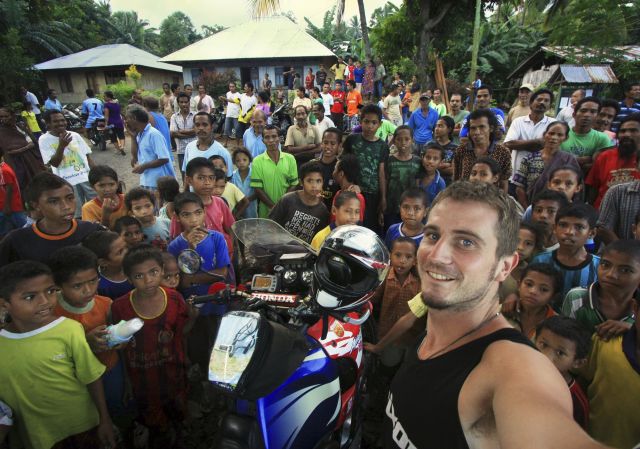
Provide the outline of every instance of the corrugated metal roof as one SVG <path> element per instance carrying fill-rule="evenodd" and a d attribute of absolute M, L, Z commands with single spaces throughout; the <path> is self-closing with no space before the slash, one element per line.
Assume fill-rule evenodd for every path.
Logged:
<path fill-rule="evenodd" d="M 152 68 L 174 72 L 182 72 L 182 67 L 176 65 L 159 62 L 159 57 L 150 53 L 128 44 L 110 44 L 96 47 L 54 59 L 35 65 L 38 70 L 52 70 L 105 67 L 118 66 L 128 66 L 132 64 L 139 66 Z"/>
<path fill-rule="evenodd" d="M 287 18 L 281 17 L 274 17 L 246 22 L 219 32 L 164 57 L 160 61 L 167 62 L 212 61 L 250 59 L 312 57 L 335 57 L 333 52 L 307 33 L 300 27 Z"/>
<path fill-rule="evenodd" d="M 564 79 L 570 83 L 618 83 L 618 80 L 609 65 L 564 65 L 560 65 L 560 70 Z"/>
<path fill-rule="evenodd" d="M 582 58 L 592 58 L 606 54 L 612 57 L 618 58 L 619 57 L 629 61 L 635 61 L 640 60 L 640 46 L 634 45 L 628 45 L 626 46 L 617 46 L 609 48 L 605 51 L 584 47 L 562 46 L 543 46 L 542 49 L 547 52 L 554 54 L 562 58 L 571 58 L 579 61 Z M 600 62 L 613 62 L 608 58 L 602 57 Z"/>

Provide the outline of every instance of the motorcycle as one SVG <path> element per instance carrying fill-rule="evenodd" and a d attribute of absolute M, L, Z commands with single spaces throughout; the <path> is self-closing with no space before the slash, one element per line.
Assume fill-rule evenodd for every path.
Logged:
<path fill-rule="evenodd" d="M 105 151 L 106 149 L 107 141 L 110 140 L 110 135 L 111 129 L 106 125 L 106 121 L 103 117 L 95 120 L 92 126 L 88 132 L 88 137 L 93 146 L 93 149 L 96 150 Z"/>
<path fill-rule="evenodd" d="M 287 133 L 288 128 L 292 125 L 292 121 L 290 115 L 290 109 L 289 104 L 286 100 L 285 102 L 276 108 L 273 112 L 271 116 L 272 124 L 276 126 L 280 129 L 280 136 L 281 144 L 284 145 Z"/>
<path fill-rule="evenodd" d="M 74 107 L 74 105 L 70 104 L 65 104 L 62 109 L 62 113 L 67 121 L 67 129 L 71 131 L 79 132 L 83 128 L 84 124 L 80 116 L 80 112 L 78 107 Z"/>
<path fill-rule="evenodd" d="M 226 116 L 224 110 L 224 105 L 220 105 L 212 111 L 211 115 L 213 122 L 213 133 L 221 135 L 224 131 L 224 127 Z"/>
<path fill-rule="evenodd" d="M 308 244 L 292 236 L 275 222 L 264 219 L 245 219 L 235 223 L 232 228 L 239 244 L 240 261 L 247 285 L 246 291 L 231 290 L 228 285 L 222 292 L 194 299 L 199 302 L 235 296 L 242 299 L 242 306 L 225 314 L 222 318 L 211 352 L 207 379 L 217 388 L 232 398 L 233 405 L 222 419 L 215 447 L 223 449 L 355 449 L 359 447 L 362 430 L 362 404 L 365 393 L 367 367 L 370 361 L 363 348 L 363 337 L 372 338 L 373 326 L 368 320 L 372 308 L 368 301 L 354 311 L 338 312 L 322 308 L 314 298 L 314 267 L 317 255 Z"/>

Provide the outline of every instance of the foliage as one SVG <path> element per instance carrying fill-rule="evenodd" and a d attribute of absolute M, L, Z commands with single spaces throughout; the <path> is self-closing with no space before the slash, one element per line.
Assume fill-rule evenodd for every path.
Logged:
<path fill-rule="evenodd" d="M 225 71 L 207 70 L 205 69 L 200 75 L 198 79 L 198 84 L 204 84 L 206 90 L 214 99 L 221 95 L 224 96 L 227 92 L 229 83 L 234 82 L 239 83 L 233 70 L 229 69 Z"/>
<path fill-rule="evenodd" d="M 201 36 L 204 38 L 208 37 L 226 29 L 224 26 L 218 25 L 217 24 L 212 26 L 206 25 L 202 25 L 201 28 L 202 31 Z"/>
<path fill-rule="evenodd" d="M 387 2 L 384 6 L 376 8 L 372 13 L 369 24 L 370 27 L 373 28 L 383 21 L 387 17 L 398 12 L 400 8 L 391 2 Z"/>
<path fill-rule="evenodd" d="M 0 84 L 3 88 L 0 91 L 0 104 L 5 104 L 18 96 L 20 85 L 29 86 L 39 80 L 38 73 L 31 68 L 33 61 L 30 56 L 25 53 L 21 44 L 20 33 L 13 28 L 0 36 L 0 62 L 7 61 L 11 61 L 11 63 L 5 63 L 0 71 Z"/>
<path fill-rule="evenodd" d="M 417 73 L 418 69 L 414 61 L 410 57 L 403 56 L 395 63 L 389 67 L 387 67 L 388 75 L 398 72 L 404 77 L 404 82 L 409 82 L 412 75 Z"/>
<path fill-rule="evenodd" d="M 111 20 L 118 32 L 118 37 L 114 39 L 113 43 L 126 43 L 150 52 L 156 54 L 159 52 L 158 43 L 159 37 L 156 33 L 156 28 L 149 28 L 149 21 L 140 19 L 135 11 L 117 11 L 112 15 Z"/>
<path fill-rule="evenodd" d="M 190 18 L 180 11 L 176 11 L 163 20 L 160 26 L 160 52 L 162 56 L 169 54 L 190 44 L 202 38 L 196 31 L 194 26 Z"/>
<path fill-rule="evenodd" d="M 137 69 L 136 65 L 132 64 L 125 72 L 126 78 L 132 82 L 136 87 L 140 87 L 140 81 L 142 77 L 142 75 Z"/>
<path fill-rule="evenodd" d="M 316 26 L 306 17 L 304 18 L 307 25 L 306 31 L 312 36 L 334 52 L 336 55 L 344 56 L 353 55 L 361 59 L 363 53 L 362 40 L 362 33 L 359 20 L 357 16 L 353 16 L 348 25 L 341 21 L 338 25 L 335 24 L 336 6 L 325 12 L 321 26 Z"/>
<path fill-rule="evenodd" d="M 126 81 L 120 81 L 115 84 L 109 84 L 105 86 L 104 91 L 109 91 L 113 92 L 114 96 L 118 101 L 121 105 L 126 105 L 131 97 L 137 86 L 127 83 Z"/>

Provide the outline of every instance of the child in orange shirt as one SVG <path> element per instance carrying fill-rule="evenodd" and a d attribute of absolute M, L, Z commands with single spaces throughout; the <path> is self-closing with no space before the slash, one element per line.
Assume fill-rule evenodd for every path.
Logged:
<path fill-rule="evenodd" d="M 98 165 L 91 168 L 88 176 L 90 184 L 96 192 L 97 196 L 82 206 L 82 220 L 100 223 L 112 230 L 116 220 L 126 214 L 124 195 L 118 192 L 119 188 L 118 176 L 115 170 L 108 166 L 104 165 Z"/>

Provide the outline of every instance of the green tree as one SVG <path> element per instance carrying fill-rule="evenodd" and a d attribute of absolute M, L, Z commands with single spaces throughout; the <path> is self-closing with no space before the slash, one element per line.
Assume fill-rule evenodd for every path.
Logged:
<path fill-rule="evenodd" d="M 164 56 L 184 47 L 196 41 L 201 37 L 197 32 L 190 18 L 180 11 L 176 11 L 164 19 L 160 26 L 160 36 L 159 40 L 160 48 L 160 53 Z"/>
<path fill-rule="evenodd" d="M 206 25 L 202 25 L 201 27 L 202 33 L 201 31 L 201 36 L 204 38 L 208 37 L 226 29 L 224 26 L 218 25 L 216 24 L 212 26 Z"/>
<path fill-rule="evenodd" d="M 111 16 L 111 21 L 118 31 L 118 37 L 112 42 L 117 43 L 126 43 L 153 53 L 158 53 L 158 47 L 159 37 L 156 32 L 155 28 L 149 27 L 149 21 L 139 18 L 137 12 L 133 11 L 117 11 Z"/>

